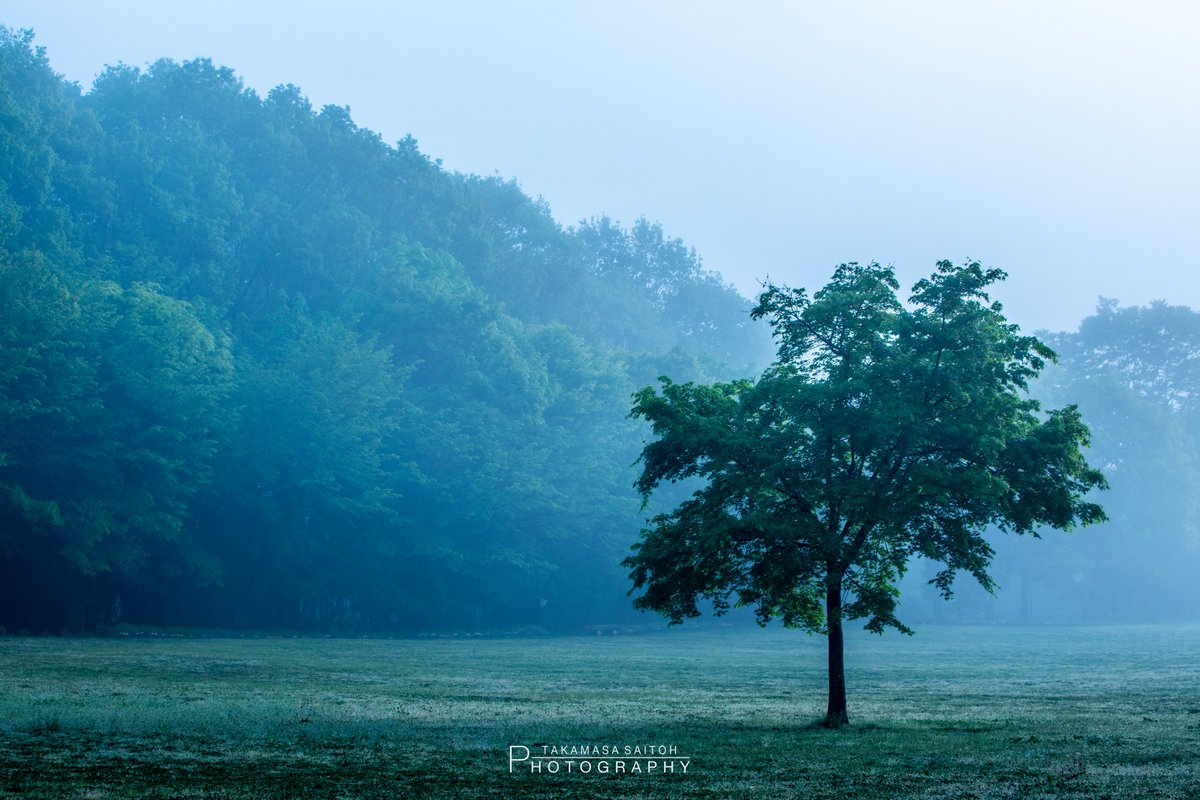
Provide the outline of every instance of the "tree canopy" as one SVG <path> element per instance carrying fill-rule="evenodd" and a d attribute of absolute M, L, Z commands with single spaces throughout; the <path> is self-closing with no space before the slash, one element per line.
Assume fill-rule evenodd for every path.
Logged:
<path fill-rule="evenodd" d="M 620 561 L 638 500 L 631 483 L 639 429 L 624 416 L 636 383 L 666 368 L 708 378 L 743 374 L 770 349 L 766 330 L 748 317 L 751 305 L 660 226 L 641 219 L 628 229 L 604 219 L 565 228 L 513 181 L 454 174 L 423 154 L 411 136 L 390 146 L 336 105 L 316 110 L 295 86 L 281 86 L 260 98 L 231 71 L 203 59 L 107 69 L 86 92 L 56 76 L 30 34 L 0 30 L 0 626 L 57 632 L 120 622 L 348 631 L 570 628 L 627 617 Z"/>
<path fill-rule="evenodd" d="M 1081 454 L 1089 435 L 1075 405 L 1045 412 L 1026 391 L 1054 353 L 1009 322 L 986 290 L 1005 276 L 1000 270 L 940 262 L 934 275 L 915 284 L 907 306 L 900 301 L 892 268 L 844 263 L 812 298 L 802 289 L 768 286 L 752 313 L 772 324 L 779 355 L 758 379 L 707 384 L 662 382 L 637 393 L 632 415 L 649 421 L 657 438 L 643 448 L 638 488 L 646 499 L 664 483 L 697 478 L 699 485 L 675 510 L 655 517 L 625 563 L 638 590 L 637 607 L 661 612 L 675 622 L 701 614 L 700 600 L 709 600 L 719 614 L 734 605 L 752 606 L 761 624 L 778 617 L 786 625 L 829 635 L 830 698 L 826 722 L 835 726 L 847 720 L 842 654 L 842 619 L 865 619 L 868 630 L 907 629 L 897 616 L 898 581 L 917 554 L 944 565 L 933 581 L 948 597 L 956 573 L 966 571 L 987 589 L 993 585 L 988 568 L 993 551 L 983 535 L 991 525 L 1020 535 L 1102 521 L 1105 513 L 1086 496 L 1107 481 Z"/>

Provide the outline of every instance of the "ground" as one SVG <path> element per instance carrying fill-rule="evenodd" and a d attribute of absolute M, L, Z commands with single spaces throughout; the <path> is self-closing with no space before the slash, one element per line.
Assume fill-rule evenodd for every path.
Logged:
<path fill-rule="evenodd" d="M 836 732 L 813 726 L 824 710 L 823 639 L 783 630 L 681 630 L 652 634 L 531 639 L 47 638 L 0 638 L 0 797 L 202 797 L 707 798 L 1180 798 L 1200 798 L 1200 626 L 1112 628 L 921 628 L 915 637 L 854 635 L 847 642 L 851 727 Z M 511 747 L 668 746 L 690 761 L 686 774 L 601 774 L 531 773 L 524 762 L 508 771 Z"/>

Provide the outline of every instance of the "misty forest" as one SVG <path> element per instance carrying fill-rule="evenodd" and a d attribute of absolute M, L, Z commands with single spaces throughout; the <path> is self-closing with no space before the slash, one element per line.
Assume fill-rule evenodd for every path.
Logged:
<path fill-rule="evenodd" d="M 1187 306 L 1101 297 L 1075 330 L 1024 330 L 1008 317 L 1005 264 L 971 258 L 929 263 L 910 281 L 885 261 L 789 265 L 792 285 L 765 280 L 750 298 L 653 217 L 562 222 L 513 178 L 460 173 L 426 154 L 411 135 L 391 144 L 336 105 L 317 107 L 293 84 L 261 93 L 209 58 L 109 67 L 86 89 L 56 73 L 31 32 L 0 27 L 0 798 L 279 797 L 867 798 L 1196 798 L 1200 698 L 1200 314 Z"/>
<path fill-rule="evenodd" d="M 350 633 L 445 631 L 548 632 L 657 623 L 632 608 L 626 558 L 646 521 L 688 497 L 695 481 L 666 486 L 644 507 L 634 480 L 651 427 L 630 413 L 634 393 L 666 374 L 675 384 L 754 378 L 775 355 L 770 327 L 750 315 L 753 306 L 683 242 L 643 218 L 626 227 L 602 216 L 565 228 L 512 180 L 453 173 L 423 154 L 411 136 L 391 146 L 334 105 L 315 110 L 294 85 L 260 96 L 209 60 L 109 68 L 87 93 L 55 74 L 28 34 L 5 31 L 0 42 L 0 597 L 0 622 L 9 632 L 94 633 L 125 625 Z M 1029 389 L 1050 408 L 1077 404 L 1092 435 L 1087 457 L 1112 486 L 1101 498 L 1108 523 L 1041 539 L 990 534 L 995 596 L 964 580 L 949 604 L 929 584 L 943 567 L 917 558 L 899 565 L 903 588 L 898 615 L 908 622 L 1120 623 L 1195 620 L 1200 486 L 1200 313 L 1163 303 L 1131 308 L 1103 298 L 1077 331 L 1037 333 L 1057 354 Z"/>

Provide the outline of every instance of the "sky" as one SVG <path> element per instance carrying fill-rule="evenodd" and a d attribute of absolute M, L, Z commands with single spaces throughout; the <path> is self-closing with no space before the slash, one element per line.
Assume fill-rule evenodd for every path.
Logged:
<path fill-rule="evenodd" d="M 315 105 L 348 105 L 356 122 L 394 142 L 409 134 L 447 169 L 516 179 L 528 194 L 542 197 L 564 226 L 603 214 L 627 224 L 644 215 L 685 241 L 746 295 L 755 293 L 763 279 L 817 289 L 841 261 L 892 263 L 906 285 L 931 272 L 936 261 L 976 259 L 1010 273 L 993 294 L 1024 329 L 1074 330 L 1103 295 L 1131 305 L 1158 299 L 1200 307 L 1200 4 L 1181 2 L 953 1 L 729 2 L 676 1 L 326 2 L 126 0 L 5 0 L 0 24 L 34 30 L 54 69 L 86 88 L 105 65 L 207 57 L 234 70 L 261 95 L 280 84 L 297 84 Z"/>

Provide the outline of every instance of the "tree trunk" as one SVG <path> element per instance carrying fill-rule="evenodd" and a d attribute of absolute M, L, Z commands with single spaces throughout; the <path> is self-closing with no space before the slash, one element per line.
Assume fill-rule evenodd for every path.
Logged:
<path fill-rule="evenodd" d="M 840 575 L 832 576 L 827 579 L 826 613 L 828 649 L 828 665 L 829 693 L 827 713 L 824 722 L 825 727 L 836 728 L 848 724 L 844 663 L 842 613 L 842 588 Z"/>

